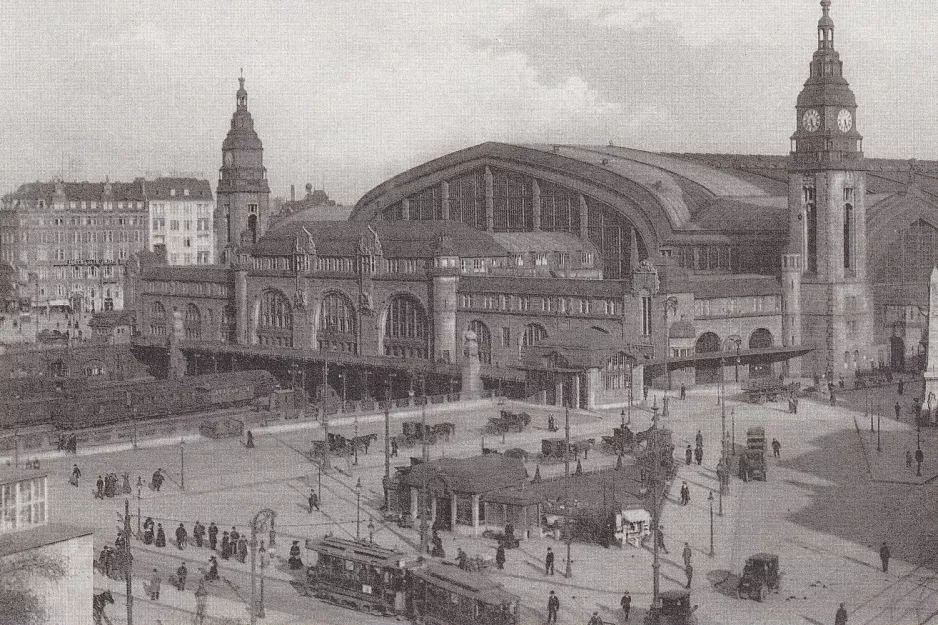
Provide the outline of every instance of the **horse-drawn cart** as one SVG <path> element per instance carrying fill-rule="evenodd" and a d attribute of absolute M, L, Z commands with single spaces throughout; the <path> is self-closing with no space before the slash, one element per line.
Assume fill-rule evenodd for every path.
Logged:
<path fill-rule="evenodd" d="M 767 401 L 777 401 L 783 396 L 789 396 L 793 394 L 798 394 L 800 390 L 800 383 L 785 384 L 783 381 L 775 378 L 756 378 L 743 381 L 742 391 L 746 397 L 747 401 L 751 403 L 763 404 Z"/>

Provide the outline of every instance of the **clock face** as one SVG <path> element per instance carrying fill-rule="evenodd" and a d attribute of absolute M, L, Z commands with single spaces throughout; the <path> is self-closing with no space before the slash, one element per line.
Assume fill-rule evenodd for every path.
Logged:
<path fill-rule="evenodd" d="M 851 129 L 853 124 L 852 115 L 849 110 L 843 109 L 839 113 L 837 119 L 839 128 L 842 132 L 846 133 Z"/>
<path fill-rule="evenodd" d="M 231 166 L 233 162 L 233 154 L 230 152 L 226 152 L 224 156 L 224 162 L 226 166 Z"/>
<path fill-rule="evenodd" d="M 816 132 L 820 126 L 820 115 L 818 111 L 814 109 L 809 109 L 803 114 L 802 123 L 804 129 L 809 132 Z"/>

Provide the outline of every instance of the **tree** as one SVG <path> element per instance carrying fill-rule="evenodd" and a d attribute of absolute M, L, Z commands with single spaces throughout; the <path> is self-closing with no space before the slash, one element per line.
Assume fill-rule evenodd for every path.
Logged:
<path fill-rule="evenodd" d="M 29 582 L 32 577 L 40 577 L 53 581 L 60 581 L 66 574 L 66 563 L 63 557 L 37 553 L 31 553 L 0 559 L 0 625 L 41 625 L 46 622 L 45 602 Z"/>

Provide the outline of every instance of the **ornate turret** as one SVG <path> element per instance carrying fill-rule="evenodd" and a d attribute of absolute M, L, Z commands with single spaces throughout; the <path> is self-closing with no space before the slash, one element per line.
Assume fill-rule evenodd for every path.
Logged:
<path fill-rule="evenodd" d="M 830 15 L 831 0 L 821 0 L 823 14 L 818 23 L 818 47 L 810 64 L 810 75 L 797 101 L 796 132 L 791 136 L 793 160 L 796 166 L 804 168 L 836 166 L 854 168 L 862 162 L 862 138 L 856 127 L 856 99 L 843 74 L 843 64 L 834 46 L 834 22 Z"/>

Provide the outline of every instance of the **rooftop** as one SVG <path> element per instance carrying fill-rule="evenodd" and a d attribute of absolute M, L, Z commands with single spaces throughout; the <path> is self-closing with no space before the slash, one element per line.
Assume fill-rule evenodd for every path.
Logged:
<path fill-rule="evenodd" d="M 8 466 L 0 466 L 0 484 L 7 484 L 47 476 L 47 471 L 19 468 Z"/>
<path fill-rule="evenodd" d="M 467 458 L 441 458 L 428 463 L 412 466 L 403 479 L 405 485 L 416 487 L 422 486 L 425 472 L 432 488 L 436 488 L 441 480 L 447 491 L 471 494 L 482 494 L 524 482 L 527 478 L 527 472 L 521 459 L 508 458 L 499 454 L 486 454 Z"/>
<path fill-rule="evenodd" d="M 30 528 L 8 532 L 0 533 L 0 557 L 7 556 L 28 551 L 49 545 L 70 540 L 81 537 L 93 535 L 93 530 L 64 524 L 54 523 L 34 526 Z"/>

